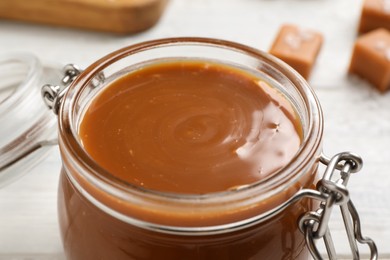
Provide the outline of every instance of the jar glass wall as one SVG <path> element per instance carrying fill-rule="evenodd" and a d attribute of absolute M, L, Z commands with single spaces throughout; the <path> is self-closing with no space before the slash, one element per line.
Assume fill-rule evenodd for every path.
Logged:
<path fill-rule="evenodd" d="M 289 259 L 308 259 L 308 254 L 303 236 L 299 231 L 297 222 L 300 215 L 312 208 L 311 202 L 304 200 L 294 203 L 280 213 L 274 214 L 278 208 L 301 189 L 313 187 L 317 177 L 317 172 L 322 140 L 322 114 L 317 100 L 312 90 L 302 78 L 291 68 L 267 54 L 239 44 L 218 40 L 195 38 L 175 38 L 148 42 L 128 47 L 108 55 L 90 66 L 72 83 L 63 101 L 59 115 L 59 142 L 63 163 L 59 193 L 59 214 L 63 243 L 68 259 Z M 238 67 L 258 76 L 282 92 L 292 103 L 299 115 L 303 130 L 303 142 L 295 157 L 283 168 L 268 178 L 236 190 L 199 195 L 183 195 L 150 190 L 119 180 L 98 165 L 83 148 L 78 133 L 83 114 L 93 98 L 113 81 L 130 72 L 149 64 L 171 59 L 209 60 L 226 65 Z"/>

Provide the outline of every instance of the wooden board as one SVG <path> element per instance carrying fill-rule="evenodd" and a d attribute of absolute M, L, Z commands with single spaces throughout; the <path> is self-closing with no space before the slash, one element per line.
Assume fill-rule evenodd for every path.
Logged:
<path fill-rule="evenodd" d="M 111 32 L 122 34 L 139 32 L 147 29 L 154 25 L 160 17 L 165 7 L 168 0 L 10 0 L 0 0 L 0 18 L 18 20 L 28 22 L 47 24 L 59 26 L 73 27 L 92 30 Z"/>

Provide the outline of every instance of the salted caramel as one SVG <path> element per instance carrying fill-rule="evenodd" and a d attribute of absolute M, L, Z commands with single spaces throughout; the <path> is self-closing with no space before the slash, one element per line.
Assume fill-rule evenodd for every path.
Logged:
<path fill-rule="evenodd" d="M 94 98 L 86 110 L 80 125 L 79 133 L 83 147 L 97 163 L 111 174 L 125 182 L 151 190 L 176 193 L 195 194 L 203 194 L 238 189 L 269 178 L 290 162 L 299 149 L 302 138 L 302 130 L 299 117 L 291 103 L 281 92 L 258 76 L 234 67 L 215 63 L 211 61 L 189 61 L 179 60 L 148 65 L 130 72 L 114 81 Z"/>
<path fill-rule="evenodd" d="M 382 28 L 390 30 L 390 0 L 364 0 L 358 29 L 358 33 L 365 33 L 377 29 Z"/>
<path fill-rule="evenodd" d="M 280 29 L 269 51 L 273 55 L 279 58 L 288 64 L 301 74 L 305 79 L 309 78 L 314 65 L 321 49 L 323 41 L 323 37 L 321 33 L 313 30 L 289 24 L 284 24 Z"/>
<path fill-rule="evenodd" d="M 351 59 L 349 69 L 349 73 L 357 75 L 365 79 L 378 89 L 379 91 L 384 92 L 390 88 L 390 31 L 380 28 L 363 35 L 358 38 L 355 42 Z"/>

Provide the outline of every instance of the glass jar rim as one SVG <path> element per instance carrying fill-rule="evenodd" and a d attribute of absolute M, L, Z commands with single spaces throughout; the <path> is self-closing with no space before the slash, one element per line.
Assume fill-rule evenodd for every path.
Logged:
<path fill-rule="evenodd" d="M 98 60 L 83 71 L 70 86 L 66 94 L 59 111 L 60 146 L 80 164 L 89 171 L 90 175 L 88 179 L 102 183 L 125 193 L 129 190 L 143 194 L 147 194 L 153 197 L 162 197 L 169 200 L 181 200 L 189 201 L 210 200 L 240 193 L 244 193 L 249 190 L 258 190 L 263 188 L 266 183 L 270 187 L 276 187 L 277 182 L 271 178 L 267 183 L 257 182 L 249 185 L 241 189 L 236 190 L 202 194 L 188 194 L 164 192 L 148 189 L 122 181 L 99 166 L 88 154 L 84 149 L 78 140 L 76 127 L 73 122 L 74 117 L 73 108 L 78 97 L 78 91 L 89 83 L 100 72 L 113 63 L 134 54 L 152 49 L 169 46 L 182 45 L 199 45 L 210 46 L 227 49 L 245 54 L 255 58 L 263 60 L 280 71 L 294 86 L 299 87 L 299 92 L 302 96 L 309 114 L 308 130 L 306 135 L 298 152 L 287 165 L 278 171 L 275 175 L 286 176 L 287 171 L 299 172 L 317 153 L 321 146 L 323 127 L 323 120 L 321 108 L 318 99 L 313 90 L 303 78 L 302 76 L 285 63 L 278 59 L 267 53 L 245 45 L 229 41 L 217 39 L 196 37 L 180 37 L 176 38 L 167 38 L 154 40 L 140 43 L 120 49 Z"/>

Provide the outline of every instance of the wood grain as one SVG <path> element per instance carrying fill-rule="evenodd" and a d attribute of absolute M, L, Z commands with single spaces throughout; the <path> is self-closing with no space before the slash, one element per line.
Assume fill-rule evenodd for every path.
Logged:
<path fill-rule="evenodd" d="M 2 18 L 60 26 L 72 27 L 117 33 L 122 34 L 139 32 L 148 29 L 157 22 L 166 6 L 167 0 L 99 0 L 95 1 L 87 0 L 14 0 L 0 0 L 0 17 Z"/>

